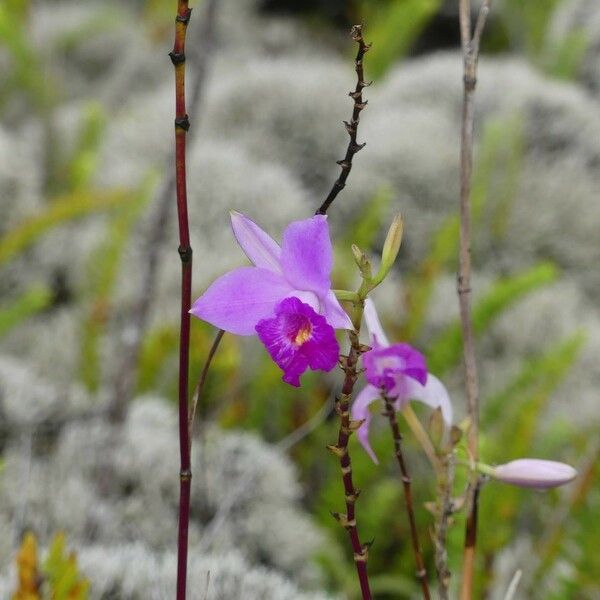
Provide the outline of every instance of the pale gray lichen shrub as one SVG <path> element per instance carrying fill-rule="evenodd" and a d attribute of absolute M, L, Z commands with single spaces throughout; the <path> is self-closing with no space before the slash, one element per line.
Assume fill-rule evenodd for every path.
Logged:
<path fill-rule="evenodd" d="M 523 367 L 524 361 L 549 350 L 580 332 L 584 335 L 584 341 L 577 359 L 561 384 L 553 393 L 549 409 L 544 412 L 544 421 L 549 422 L 557 418 L 564 419 L 576 427 L 589 427 L 590 422 L 597 420 L 597 391 L 600 384 L 600 374 L 596 367 L 598 354 L 600 350 L 600 318 L 595 304 L 583 293 L 577 281 L 571 278 L 563 278 L 559 281 L 530 294 L 504 312 L 492 325 L 478 347 L 482 356 L 482 380 L 486 383 L 484 390 L 492 393 L 505 386 L 511 374 L 516 375 Z M 578 409 L 572 410 L 575 401 Z"/>
<path fill-rule="evenodd" d="M 89 546 L 78 553 L 78 559 L 83 571 L 90 574 L 92 589 L 92 598 L 128 598 L 132 600 L 166 600 L 171 597 L 175 588 L 176 566 L 176 556 L 174 552 L 151 553 L 139 543 L 111 547 Z M 322 594 L 301 592 L 294 583 L 277 572 L 262 566 L 254 566 L 243 559 L 235 550 L 220 554 L 203 554 L 191 546 L 188 567 L 188 596 L 193 600 L 280 600 L 325 600 L 329 597 Z"/>
<path fill-rule="evenodd" d="M 84 390 L 77 385 L 70 382 L 66 385 L 49 382 L 40 372 L 40 367 L 46 363 L 48 358 L 32 360 L 19 359 L 13 354 L 0 354 L 0 415 L 10 423 L 31 424 L 42 423 L 50 419 L 58 419 L 67 417 L 75 412 L 91 407 L 92 403 Z M 63 338 L 63 343 L 69 344 L 71 340 Z M 41 343 L 43 335 L 37 338 Z M 55 348 L 57 338 L 53 338 Z"/>
<path fill-rule="evenodd" d="M 245 65 L 234 64 L 222 71 L 209 90 L 206 105 L 206 123 L 212 136 L 224 136 L 246 146 L 254 155 L 283 164 L 289 168 L 314 190 L 322 193 L 333 182 L 332 175 L 337 172 L 335 161 L 343 157 L 347 136 L 341 123 L 341 119 L 347 119 L 352 106 L 346 95 L 355 82 L 352 71 L 346 63 L 322 55 L 317 64 L 298 57 L 266 58 L 247 61 Z"/>
<path fill-rule="evenodd" d="M 49 66 L 50 82 L 62 98 L 92 97 L 108 106 L 115 106 L 133 93 L 140 93 L 155 86 L 172 72 L 167 56 L 163 61 L 156 60 L 156 46 L 151 39 L 151 28 L 145 26 L 143 18 L 132 11 L 130 7 L 118 2 L 61 2 L 39 3 L 30 15 L 31 40 L 36 51 L 44 57 L 45 64 Z M 132 26 L 137 20 L 138 26 Z"/>
<path fill-rule="evenodd" d="M 589 244 L 591 216 L 597 212 L 598 179 L 595 166 L 600 158 L 600 117 L 595 103 L 578 86 L 546 79 L 523 61 L 512 59 L 481 60 L 476 101 L 479 143 L 486 119 L 498 122 L 520 119 L 523 154 L 519 167 L 515 196 L 511 201 L 507 230 L 498 244 L 486 230 L 475 229 L 476 242 L 475 261 L 478 268 L 489 268 L 491 262 L 520 266 L 542 258 L 550 258 L 580 274 L 580 282 L 592 293 L 600 284 L 594 270 L 597 260 L 597 245 Z M 458 200 L 458 152 L 461 97 L 460 75 L 461 59 L 457 53 L 440 53 L 411 61 L 392 70 L 379 88 L 370 91 L 370 117 L 362 126 L 362 135 L 368 144 L 351 175 L 351 186 L 359 192 L 359 196 L 348 195 L 343 198 L 347 206 L 358 202 L 377 181 L 390 185 L 396 196 L 395 206 L 407 214 L 402 254 L 411 262 L 424 256 L 434 233 L 447 216 L 455 213 Z M 475 165 L 480 157 L 480 145 L 475 152 Z M 511 89 L 510 95 L 498 92 Z M 498 202 L 493 195 L 489 203 Z"/>
<path fill-rule="evenodd" d="M 178 489 L 177 419 L 175 411 L 160 399 L 145 398 L 133 403 L 122 429 L 114 429 L 102 419 L 74 421 L 47 439 L 46 447 L 41 447 L 38 438 L 27 439 L 25 434 L 10 437 L 4 452 L 5 466 L 0 484 L 0 517 L 13 521 L 12 539 L 17 539 L 19 530 L 32 529 L 46 542 L 56 530 L 64 530 L 74 548 L 83 548 L 92 543 L 113 547 L 138 542 L 149 552 L 160 553 L 173 548 L 177 523 Z M 223 502 L 233 494 L 238 495 L 229 513 L 214 535 L 211 551 L 225 553 L 235 550 L 251 565 L 262 565 L 304 586 L 314 587 L 318 582 L 317 571 L 310 558 L 323 542 L 323 536 L 299 507 L 300 489 L 292 466 L 287 458 L 249 434 L 228 433 L 211 430 L 203 443 L 198 439 L 194 447 L 194 502 L 190 526 L 190 542 L 192 547 L 204 542 L 202 532 L 208 531 Z M 250 486 L 238 491 L 240 479 L 249 476 Z M 29 452 L 22 451 L 24 441 L 32 444 Z M 2 564 L 8 564 L 11 556 L 0 556 Z M 4 551 L 11 554 L 16 549 L 8 547 Z"/>

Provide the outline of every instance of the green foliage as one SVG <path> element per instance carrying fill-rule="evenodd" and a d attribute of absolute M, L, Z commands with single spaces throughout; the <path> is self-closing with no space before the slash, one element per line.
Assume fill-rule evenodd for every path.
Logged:
<path fill-rule="evenodd" d="M 536 438 L 540 431 L 544 409 L 554 392 L 562 382 L 577 359 L 585 339 L 583 333 L 578 333 L 559 342 L 549 349 L 525 362 L 519 374 L 500 393 L 484 402 L 481 421 L 483 430 L 481 453 L 485 462 L 492 463 L 505 462 L 523 456 L 536 456 L 539 443 Z M 493 483 L 489 486 L 502 486 L 502 493 L 492 493 L 491 489 L 484 489 L 481 496 L 480 517 L 482 523 L 495 522 L 495 527 L 487 529 L 482 540 L 482 552 L 490 559 L 510 542 L 515 534 L 518 516 L 529 513 L 531 518 L 540 518 L 535 513 L 535 501 L 530 492 L 516 487 Z M 560 455 L 554 455 L 555 459 L 560 459 Z"/>
<path fill-rule="evenodd" d="M 8 94 L 12 92 L 24 92 L 36 110 L 42 113 L 50 107 L 54 100 L 54 91 L 48 78 L 45 73 L 43 63 L 30 41 L 27 29 L 27 23 L 29 4 L 26 0 L 11 0 L 0 3 L 0 41 L 7 50 L 11 61 L 8 76 L 4 78 L 2 90 L 0 94 L 0 105 L 5 102 Z"/>
<path fill-rule="evenodd" d="M 509 38 L 509 42 L 512 47 L 518 50 L 524 51 L 533 63 L 550 75 L 560 79 L 571 80 L 577 76 L 585 53 L 589 44 L 589 40 L 582 29 L 567 32 L 562 38 L 555 39 L 549 35 L 549 26 L 556 12 L 562 5 L 572 0 L 537 0 L 533 2 L 524 2 L 520 0 L 505 0 L 499 7 L 501 17 Z"/>
<path fill-rule="evenodd" d="M 482 334 L 494 319 L 516 303 L 522 297 L 556 280 L 557 274 L 556 267 L 550 263 L 541 263 L 536 266 L 520 273 L 498 279 L 481 299 L 475 301 L 472 315 L 474 334 Z M 460 322 L 456 320 L 438 335 L 431 343 L 428 350 L 428 364 L 432 372 L 442 375 L 457 364 L 460 360 L 462 351 L 462 338 Z"/>
<path fill-rule="evenodd" d="M 508 118 L 490 119 L 485 123 L 474 173 L 472 189 L 472 221 L 475 226 L 482 220 L 482 216 L 490 205 L 489 216 L 483 223 L 492 236 L 499 238 L 504 234 L 506 226 L 516 192 L 522 165 L 522 124 L 518 114 Z M 412 273 L 407 273 L 405 298 L 407 319 L 400 329 L 399 334 L 402 339 L 414 340 L 423 326 L 432 292 L 436 281 L 446 268 L 455 266 L 459 243 L 460 225 L 458 216 L 453 214 L 446 218 L 438 231 L 434 233 L 428 254 Z"/>
<path fill-rule="evenodd" d="M 528 449 L 522 446 L 524 438 L 517 438 L 515 426 L 523 437 L 531 438 L 531 427 L 538 415 L 538 410 L 560 383 L 576 360 L 585 341 L 585 335 L 580 331 L 544 352 L 526 361 L 517 375 L 503 390 L 484 403 L 481 418 L 482 426 L 485 430 L 505 427 L 505 436 L 512 438 L 510 446 L 515 458 Z M 491 460 L 507 460 L 506 448 L 502 448 L 503 456 L 492 456 Z"/>
<path fill-rule="evenodd" d="M 49 593 L 49 600 L 87 600 L 89 593 L 89 582 L 80 574 L 75 554 L 67 553 L 65 536 L 61 532 L 54 536 L 49 552 L 42 569 L 47 580 L 47 586 Z"/>
<path fill-rule="evenodd" d="M 177 397 L 177 384 L 179 324 L 175 322 L 161 325 L 147 332 L 142 343 L 138 371 L 137 389 L 139 393 L 151 391 L 158 392 L 176 401 Z M 230 397 L 235 387 L 242 361 L 239 346 L 239 339 L 230 335 L 224 335 L 210 368 L 204 390 L 204 401 L 198 410 L 203 411 L 215 407 L 210 404 L 216 402 L 218 398 Z M 192 392 L 197 381 L 215 337 L 217 330 L 205 323 L 193 320 L 190 347 L 190 393 Z"/>
<path fill-rule="evenodd" d="M 524 49 L 530 57 L 534 59 L 538 58 L 544 49 L 548 27 L 553 13 L 563 0 L 537 0 L 533 2 L 524 2 L 520 0 L 505 0 L 500 6 L 502 17 L 507 25 L 512 42 L 516 48 Z"/>
<path fill-rule="evenodd" d="M 39 313 L 49 306 L 52 301 L 53 295 L 50 289 L 42 285 L 38 285 L 32 287 L 16 299 L 9 305 L 0 309 L 0 338 L 9 331 L 31 316 Z"/>
<path fill-rule="evenodd" d="M 154 185 L 150 179 L 133 197 L 132 201 L 119 208 L 110 220 L 105 240 L 89 258 L 88 276 L 83 296 L 89 301 L 89 308 L 83 321 L 81 334 L 80 377 L 90 391 L 96 391 L 100 383 L 101 371 L 99 352 L 99 345 L 111 311 L 111 297 L 114 291 L 122 258 L 130 238 L 131 231 L 142 211 L 151 197 Z"/>
<path fill-rule="evenodd" d="M 98 165 L 100 145 L 105 128 L 106 120 L 102 106 L 92 101 L 85 109 L 78 137 L 70 158 L 66 161 L 65 170 L 66 188 L 72 192 L 82 191 L 88 187 Z"/>
<path fill-rule="evenodd" d="M 441 0 L 385 0 L 385 2 L 363 2 L 361 6 L 362 21 L 368 24 L 368 28 L 365 32 L 366 39 L 374 45 L 368 55 L 368 73 L 378 79 L 392 66 L 393 62 L 407 53 L 414 42 L 433 16 L 437 13 L 442 3 Z"/>
<path fill-rule="evenodd" d="M 40 237 L 57 227 L 68 222 L 99 212 L 106 211 L 120 205 L 131 202 L 131 191 L 122 189 L 111 189 L 107 190 L 91 190 L 61 195 L 50 203 L 47 208 L 38 214 L 27 219 L 0 238 L 0 265 L 5 263 L 37 242 Z"/>
<path fill-rule="evenodd" d="M 577 77 L 590 42 L 589 38 L 583 29 L 568 32 L 562 39 L 558 40 L 548 53 L 547 70 L 549 74 L 559 79 L 567 80 L 572 80 Z"/>
<path fill-rule="evenodd" d="M 89 582 L 79 571 L 75 554 L 67 553 L 65 536 L 61 533 L 57 533 L 52 540 L 47 557 L 42 566 L 40 566 L 37 539 L 33 533 L 27 532 L 24 536 L 16 557 L 18 587 L 12 596 L 12 600 L 87 600 L 89 596 Z"/>

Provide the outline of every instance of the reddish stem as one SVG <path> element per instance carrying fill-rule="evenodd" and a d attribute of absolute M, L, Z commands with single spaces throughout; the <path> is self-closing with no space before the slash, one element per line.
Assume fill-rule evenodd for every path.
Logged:
<path fill-rule="evenodd" d="M 175 69 L 175 93 L 176 105 L 175 128 L 175 156 L 176 190 L 179 236 L 179 252 L 182 268 L 179 365 L 179 427 L 180 449 L 180 491 L 178 539 L 177 600 L 185 600 L 186 594 L 188 540 L 191 482 L 191 465 L 188 420 L 188 384 L 190 333 L 190 319 L 192 272 L 192 250 L 190 245 L 187 202 L 186 171 L 186 133 L 189 127 L 185 98 L 185 43 L 187 27 L 191 13 L 187 0 L 178 0 L 174 46 L 170 56 Z"/>
<path fill-rule="evenodd" d="M 352 466 L 348 448 L 349 439 L 353 430 L 349 412 L 350 406 L 350 401 L 358 375 L 357 365 L 361 350 L 357 332 L 350 332 L 351 347 L 349 354 L 344 366 L 345 375 L 341 395 L 336 401 L 336 410 L 340 417 L 340 425 L 337 444 L 328 448 L 339 458 L 345 497 L 346 515 L 334 513 L 334 517 L 345 527 L 348 532 L 352 548 L 363 600 L 371 600 L 371 595 L 368 578 L 367 567 L 368 552 L 370 544 L 361 544 L 356 524 L 355 505 L 360 492 L 354 487 L 352 473 Z"/>

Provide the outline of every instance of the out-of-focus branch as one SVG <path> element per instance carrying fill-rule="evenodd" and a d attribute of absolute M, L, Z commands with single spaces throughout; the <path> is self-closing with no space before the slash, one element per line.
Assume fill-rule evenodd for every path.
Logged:
<path fill-rule="evenodd" d="M 474 32 L 471 38 L 471 0 L 459 0 L 459 14 L 463 60 L 463 97 L 460 164 L 460 232 L 459 265 L 457 288 L 459 300 L 463 346 L 464 367 L 467 403 L 467 411 L 470 421 L 468 436 L 468 448 L 474 464 L 478 459 L 479 417 L 479 393 L 471 308 L 471 193 L 473 154 L 474 98 L 477 79 L 477 67 L 481 39 L 492 0 L 484 0 L 479 12 Z M 477 530 L 477 501 L 479 490 L 479 475 L 473 470 L 467 495 L 467 513 L 465 537 L 461 600 L 471 600 L 473 592 L 474 565 Z"/>

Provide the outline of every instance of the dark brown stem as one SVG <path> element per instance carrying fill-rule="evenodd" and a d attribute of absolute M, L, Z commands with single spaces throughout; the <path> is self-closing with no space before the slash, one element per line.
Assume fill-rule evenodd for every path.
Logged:
<path fill-rule="evenodd" d="M 416 574 L 421 586 L 423 597 L 427 600 L 431 599 L 427 578 L 427 573 L 423 559 L 422 552 L 419 540 L 414 511 L 411 484 L 411 478 L 407 468 L 402 449 L 402 435 L 400 431 L 393 402 L 391 399 L 384 395 L 385 411 L 384 415 L 388 418 L 394 443 L 395 453 L 401 473 L 401 478 L 404 490 L 405 502 L 410 531 L 413 550 L 417 570 Z"/>
<path fill-rule="evenodd" d="M 351 30 L 351 37 L 359 45 L 355 63 L 355 67 L 357 75 L 357 82 L 355 90 L 349 93 L 350 97 L 354 100 L 354 104 L 352 116 L 350 122 L 344 121 L 345 128 L 348 133 L 350 138 L 345 157 L 337 163 L 341 166 L 341 172 L 339 176 L 325 200 L 315 213 L 318 214 L 326 214 L 329 207 L 335 199 L 341 190 L 345 187 L 346 181 L 352 168 L 352 162 L 354 155 L 362 149 L 366 145 L 357 143 L 357 135 L 361 112 L 366 106 L 368 101 L 363 101 L 362 91 L 365 87 L 369 86 L 371 82 L 367 83 L 364 79 L 363 60 L 364 56 L 371 46 L 370 44 L 366 44 L 362 36 L 362 25 L 354 25 Z"/>
<path fill-rule="evenodd" d="M 193 428 L 196 410 L 202 396 L 205 383 L 212 361 L 219 347 L 221 341 L 226 331 L 220 329 L 217 334 L 210 349 L 201 373 L 194 397 L 192 406 L 189 412 L 188 421 L 190 446 L 191 448 Z"/>
<path fill-rule="evenodd" d="M 327 448 L 339 458 L 345 496 L 346 514 L 334 513 L 333 515 L 348 532 L 352 548 L 363 600 L 371 600 L 371 595 L 367 572 L 368 551 L 370 544 L 361 544 L 356 523 L 355 504 L 360 492 L 354 487 L 352 475 L 352 466 L 348 448 L 348 442 L 351 434 L 361 424 L 350 421 L 350 401 L 358 375 L 357 363 L 362 350 L 360 343 L 358 331 L 351 331 L 350 335 L 351 347 L 348 357 L 343 360 L 343 368 L 345 376 L 340 397 L 336 399 L 336 411 L 340 417 L 340 424 L 337 443 Z"/>
<path fill-rule="evenodd" d="M 467 412 L 470 422 L 467 443 L 472 462 L 478 461 L 479 415 L 479 392 L 472 320 L 471 315 L 471 192 L 473 152 L 474 103 L 480 43 L 492 0 L 484 0 L 479 13 L 474 33 L 471 38 L 471 0 L 460 0 L 459 13 L 463 59 L 463 99 L 460 160 L 460 232 L 459 269 L 457 287 L 460 310 L 467 405 Z M 473 470 L 467 496 L 467 510 L 461 600 L 471 600 L 473 593 L 473 587 L 475 552 L 477 533 L 477 499 L 479 488 L 477 471 Z"/>
<path fill-rule="evenodd" d="M 190 125 L 186 110 L 185 93 L 185 46 L 187 27 L 191 14 L 187 0 L 178 0 L 174 46 L 170 55 L 175 71 L 175 158 L 176 192 L 179 238 L 179 253 L 182 268 L 180 329 L 178 402 L 179 406 L 180 470 L 180 491 L 178 539 L 177 600 L 185 600 L 186 594 L 188 537 L 191 485 L 191 468 L 188 417 L 188 389 L 189 367 L 190 322 L 192 271 L 192 249 L 190 243 L 187 202 L 186 159 L 186 134 Z"/>
<path fill-rule="evenodd" d="M 173 198 L 175 194 L 176 180 L 175 171 L 171 170 L 169 161 L 169 173 L 163 181 L 157 194 L 156 206 L 147 233 L 142 243 L 142 255 L 146 258 L 141 266 L 142 272 L 141 278 L 142 282 L 137 298 L 133 301 L 132 318 L 123 347 L 121 365 L 115 379 L 111 413 L 112 420 L 118 422 L 123 420 L 127 403 L 134 392 L 136 381 L 137 368 L 142 341 L 147 328 L 153 299 L 155 295 L 161 252 L 164 246 L 169 225 Z M 199 113 L 211 56 L 214 45 L 214 37 L 217 0 L 207 0 L 202 11 L 198 44 L 193 49 L 193 63 L 195 75 L 191 88 L 189 112 L 194 115 Z M 189 143 L 198 129 L 194 126 L 187 135 Z"/>

